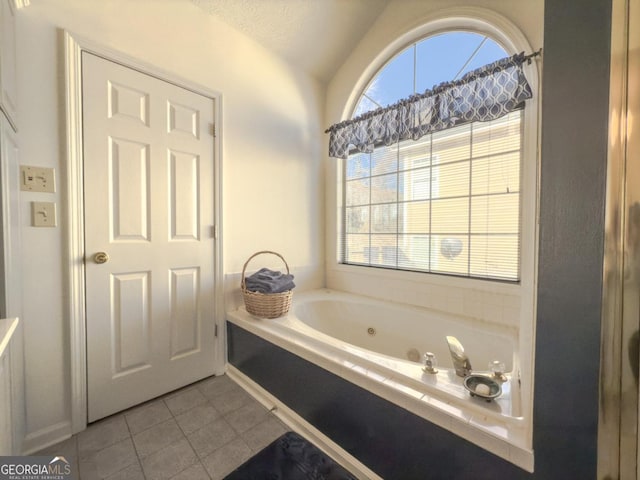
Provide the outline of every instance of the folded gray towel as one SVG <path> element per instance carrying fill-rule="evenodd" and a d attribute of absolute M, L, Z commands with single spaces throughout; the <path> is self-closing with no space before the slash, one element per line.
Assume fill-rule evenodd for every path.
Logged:
<path fill-rule="evenodd" d="M 263 268 L 253 274 L 245 278 L 245 286 L 248 291 L 263 293 L 281 293 L 292 289 L 296 286 L 293 281 L 294 276 L 290 274 L 284 274 L 278 271 L 274 271 L 267 268 Z"/>

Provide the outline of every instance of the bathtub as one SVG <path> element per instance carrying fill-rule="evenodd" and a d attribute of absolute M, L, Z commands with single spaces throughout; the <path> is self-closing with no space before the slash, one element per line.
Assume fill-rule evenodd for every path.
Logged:
<path fill-rule="evenodd" d="M 451 368 L 451 360 L 445 336 L 453 335 L 461 342 L 472 363 L 474 370 L 488 370 L 490 361 L 499 360 L 505 364 L 505 372 L 511 373 L 516 359 L 516 332 L 502 327 L 476 323 L 440 313 L 372 300 L 362 297 L 325 291 L 319 294 L 303 294 L 300 299 L 296 298 L 290 325 L 295 328 L 296 320 L 322 334 L 325 340 L 332 339 L 340 341 L 341 347 L 367 358 L 374 359 L 378 353 L 381 360 L 390 357 L 392 361 L 407 360 L 413 363 L 421 362 L 424 352 L 430 352 L 435 354 L 441 368 Z"/>
<path fill-rule="evenodd" d="M 228 321 L 408 410 L 512 461 L 510 451 L 517 450 L 517 455 L 526 456 L 530 453 L 530 442 L 525 420 L 521 416 L 518 370 L 517 332 L 515 328 L 454 316 L 421 308 L 406 306 L 341 292 L 323 289 L 295 294 L 290 312 L 279 319 L 259 319 L 247 313 L 244 307 L 226 313 Z M 502 395 L 490 403 L 472 396 L 464 389 L 462 378 L 455 375 L 446 340 L 446 335 L 453 335 L 461 342 L 472 363 L 474 373 L 488 373 L 490 361 L 498 360 L 504 363 L 507 381 L 502 384 Z M 438 374 L 430 374 L 423 371 L 422 356 L 427 351 L 436 354 Z"/>

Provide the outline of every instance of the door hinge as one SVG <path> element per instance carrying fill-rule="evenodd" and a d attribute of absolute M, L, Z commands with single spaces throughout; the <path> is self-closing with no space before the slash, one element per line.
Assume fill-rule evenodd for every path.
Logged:
<path fill-rule="evenodd" d="M 214 335 L 217 339 L 218 335 L 218 325 L 216 324 L 214 328 Z"/>
<path fill-rule="evenodd" d="M 216 241 L 218 238 L 218 226 L 216 223 L 213 227 L 213 236 Z"/>
<path fill-rule="evenodd" d="M 216 127 L 215 123 L 211 123 L 213 124 L 210 124 L 210 128 L 211 134 L 213 137 L 216 137 Z"/>

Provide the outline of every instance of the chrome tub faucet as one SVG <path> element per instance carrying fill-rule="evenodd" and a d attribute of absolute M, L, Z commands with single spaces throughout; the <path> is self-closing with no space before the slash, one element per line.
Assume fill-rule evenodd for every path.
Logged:
<path fill-rule="evenodd" d="M 470 361 L 467 355 L 466 355 L 463 347 L 456 337 L 448 336 L 446 338 L 456 374 L 461 377 L 465 377 L 471 374 L 472 368 Z"/>

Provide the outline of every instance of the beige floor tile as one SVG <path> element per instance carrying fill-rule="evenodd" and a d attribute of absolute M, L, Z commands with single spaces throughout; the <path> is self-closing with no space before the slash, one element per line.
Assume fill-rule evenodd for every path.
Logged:
<path fill-rule="evenodd" d="M 251 401 L 251 402 L 230 413 L 225 416 L 225 419 L 238 433 L 242 433 L 261 422 L 267 419 L 269 414 L 268 410 L 262 405 L 256 401 Z"/>
<path fill-rule="evenodd" d="M 287 431 L 284 425 L 278 420 L 273 415 L 240 435 L 254 452 L 258 452 Z"/>
<path fill-rule="evenodd" d="M 173 415 L 178 415 L 206 402 L 207 398 L 195 387 L 191 387 L 170 395 L 164 398 L 165 403 Z"/>
<path fill-rule="evenodd" d="M 187 437 L 189 441 L 200 458 L 202 458 L 235 438 L 237 435 L 235 431 L 224 419 L 219 419 L 190 434 Z"/>
<path fill-rule="evenodd" d="M 143 458 L 167 446 L 172 444 L 185 437 L 182 431 L 175 420 L 172 418 L 141 432 L 133 436 L 133 440 L 139 457 Z"/>
<path fill-rule="evenodd" d="M 105 478 L 118 472 L 133 464 L 138 462 L 138 458 L 135 451 L 132 440 L 128 438 L 95 453 L 90 460 L 95 463 L 97 472 L 101 478 Z"/>
<path fill-rule="evenodd" d="M 96 452 L 129 437 L 129 431 L 123 415 L 116 415 L 89 425 L 86 429 L 78 434 L 77 443 L 78 454 L 80 459 L 86 458 Z"/>
<path fill-rule="evenodd" d="M 147 480 L 163 480 L 168 479 L 178 474 L 197 462 L 197 456 L 185 438 L 167 447 L 148 456 L 141 460 L 144 473 Z"/>
<path fill-rule="evenodd" d="M 219 480 L 237 468 L 250 458 L 252 454 L 251 450 L 242 439 L 238 438 L 224 445 L 208 456 L 203 459 L 203 463 L 209 474 L 213 480 Z"/>
<path fill-rule="evenodd" d="M 255 401 L 250 395 L 243 390 L 238 388 L 237 390 L 230 390 L 220 395 L 210 398 L 210 403 L 221 413 L 225 415 L 247 404 Z"/>
<path fill-rule="evenodd" d="M 146 480 L 143 473 L 139 461 L 122 470 L 106 478 L 106 480 Z"/>
<path fill-rule="evenodd" d="M 221 417 L 221 414 L 211 405 L 208 402 L 204 404 L 199 405 L 184 413 L 176 416 L 176 421 L 185 434 L 191 433 L 199 429 Z"/>
<path fill-rule="evenodd" d="M 173 480 L 211 480 L 209 475 L 201 463 L 196 463 L 190 467 L 170 479 Z"/>
<path fill-rule="evenodd" d="M 242 390 L 239 386 L 225 375 L 221 376 L 211 377 L 200 382 L 195 385 L 208 399 L 211 399 L 228 392 Z"/>
<path fill-rule="evenodd" d="M 125 419 L 129 427 L 130 432 L 134 434 L 138 433 L 162 422 L 167 420 L 173 416 L 163 401 L 157 400 L 136 408 L 124 414 Z"/>
<path fill-rule="evenodd" d="M 92 461 L 88 460 L 84 460 L 79 462 L 79 480 L 101 480 L 104 478 L 99 475 L 96 464 Z"/>
<path fill-rule="evenodd" d="M 208 378 L 196 384 L 90 425 L 85 431 L 38 453 L 45 455 L 63 455 L 76 466 L 82 480 L 196 480 L 221 479 L 285 432 L 287 428 L 265 408 L 226 376 Z"/>

